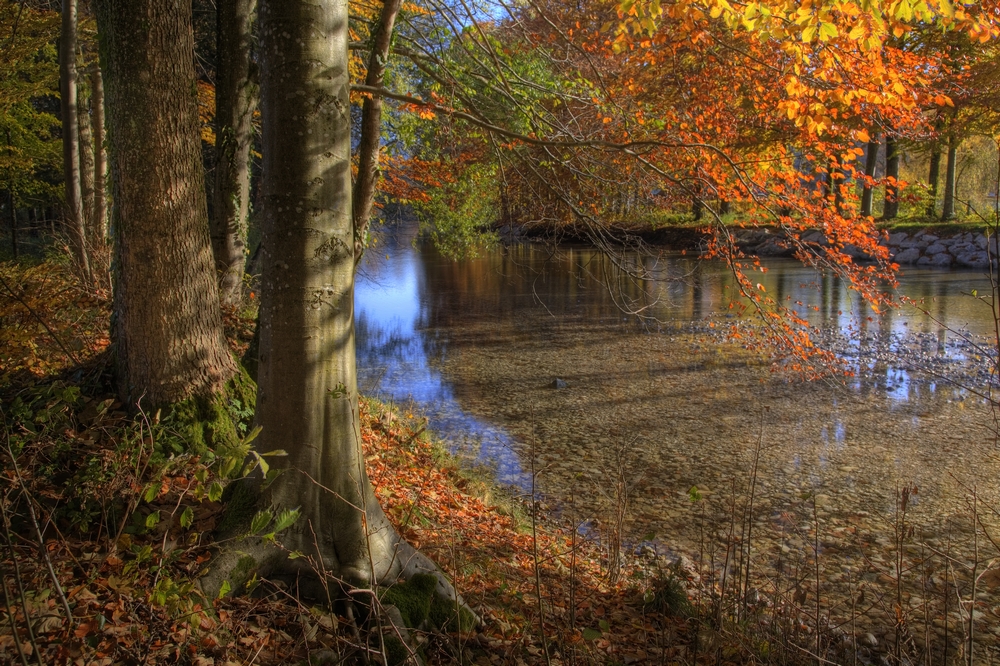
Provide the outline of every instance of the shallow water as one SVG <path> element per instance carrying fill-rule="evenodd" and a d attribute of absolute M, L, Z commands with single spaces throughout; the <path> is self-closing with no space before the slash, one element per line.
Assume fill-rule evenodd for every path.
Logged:
<path fill-rule="evenodd" d="M 893 529 L 901 487 L 916 488 L 906 509 L 913 543 L 966 558 L 972 534 L 969 500 L 975 487 L 984 501 L 999 507 L 1000 456 L 993 435 L 993 413 L 976 392 L 987 389 L 990 310 L 970 292 L 988 293 L 988 281 L 981 273 L 908 270 L 900 281 L 900 292 L 923 303 L 930 316 L 910 306 L 875 315 L 840 281 L 787 261 L 769 261 L 769 271 L 755 278 L 782 302 L 802 302 L 801 312 L 825 332 L 823 339 L 858 372 L 854 378 L 803 382 L 718 334 L 732 324 L 732 279 L 724 265 L 675 255 L 641 260 L 664 279 L 640 284 L 623 277 L 608 259 L 591 250 L 518 246 L 457 263 L 413 245 L 403 232 L 364 265 L 356 289 L 359 370 L 362 390 L 428 414 L 431 428 L 463 458 L 493 466 L 500 481 L 528 491 L 535 470 L 535 491 L 563 519 L 601 534 L 608 517 L 613 478 L 620 472 L 630 488 L 627 539 L 718 567 L 718 545 L 736 506 L 747 499 L 754 459 L 759 447 L 753 516 L 743 522 L 755 525 L 751 546 L 760 563 L 788 559 L 803 563 L 815 555 L 816 529 L 831 598 L 838 598 L 837 586 L 875 581 L 892 567 Z M 984 623 L 1000 637 L 999 605 Z M 994 530 L 998 521 L 986 511 L 985 526 Z M 567 388 L 550 388 L 555 377 L 566 381 Z M 944 584 L 922 581 L 925 590 Z"/>

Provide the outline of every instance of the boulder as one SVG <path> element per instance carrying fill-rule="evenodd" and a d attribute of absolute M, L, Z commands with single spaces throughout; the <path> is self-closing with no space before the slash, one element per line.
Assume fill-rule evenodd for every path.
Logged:
<path fill-rule="evenodd" d="M 920 236 L 920 240 L 925 243 L 930 244 L 934 243 L 939 240 L 938 236 L 931 234 L 926 234 L 926 233 Z"/>
<path fill-rule="evenodd" d="M 936 255 L 947 251 L 947 247 L 939 241 L 931 244 L 925 250 L 925 254 L 930 255 Z"/>
<path fill-rule="evenodd" d="M 904 249 L 894 255 L 893 260 L 894 261 L 901 264 L 914 264 L 921 256 L 921 251 L 917 248 L 912 247 L 910 248 Z"/>
<path fill-rule="evenodd" d="M 989 268 L 990 263 L 986 252 L 982 251 L 977 251 L 975 252 L 969 252 L 957 256 L 957 263 L 962 266 L 970 268 L 982 269 Z"/>
<path fill-rule="evenodd" d="M 932 259 L 927 256 L 921 256 L 916 260 L 915 264 L 918 266 L 922 266 L 924 267 L 932 265 Z"/>
<path fill-rule="evenodd" d="M 890 234 L 888 240 L 888 245 L 893 246 L 897 246 L 910 239 L 909 235 L 905 232 L 895 232 L 897 233 Z"/>
<path fill-rule="evenodd" d="M 564 389 L 568 388 L 568 383 L 560 378 L 555 378 L 550 382 L 549 387 L 555 389 Z"/>
<path fill-rule="evenodd" d="M 931 265 L 937 267 L 948 267 L 952 265 L 953 261 L 953 257 L 946 252 L 935 253 L 931 258 Z"/>
<path fill-rule="evenodd" d="M 800 238 L 801 241 L 805 243 L 816 243 L 824 245 L 827 244 L 825 235 L 821 232 L 817 230 L 810 230 L 803 234 Z"/>

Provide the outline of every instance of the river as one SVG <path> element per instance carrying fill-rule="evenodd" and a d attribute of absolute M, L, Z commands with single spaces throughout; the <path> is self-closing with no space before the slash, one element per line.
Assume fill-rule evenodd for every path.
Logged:
<path fill-rule="evenodd" d="M 856 374 L 806 382 L 720 334 L 739 321 L 730 310 L 733 279 L 723 264 L 677 255 L 638 259 L 663 279 L 638 284 L 622 276 L 605 257 L 587 248 L 552 249 L 525 245 L 490 251 L 476 259 L 452 261 L 413 243 L 413 231 L 403 228 L 369 253 L 355 286 L 360 389 L 430 417 L 430 427 L 459 457 L 492 467 L 499 481 L 527 493 L 532 488 L 554 516 L 601 539 L 608 537 L 617 478 L 629 488 L 624 541 L 688 559 L 700 572 L 718 575 L 726 550 L 742 536 L 761 572 L 785 560 L 800 566 L 820 558 L 832 600 L 844 586 L 876 585 L 895 575 L 893 551 L 919 548 L 924 572 L 950 559 L 984 568 L 990 557 L 975 553 L 974 513 L 996 539 L 997 515 L 984 506 L 1000 507 L 1000 464 L 990 405 L 977 394 L 988 388 L 991 310 L 971 293 L 989 293 L 989 280 L 980 273 L 908 269 L 900 278 L 900 292 L 922 303 L 875 314 L 841 281 L 786 260 L 768 261 L 769 272 L 755 277 L 780 301 L 795 304 Z M 921 574 L 920 589 L 927 591 L 964 581 L 944 567 L 945 574 Z M 1000 605 L 984 616 L 986 636 L 1000 637 Z M 929 603 L 920 592 L 910 592 L 915 613 Z M 897 538 L 900 517 L 910 531 Z M 641 306 L 642 316 L 625 314 Z M 557 377 L 566 388 L 551 387 Z"/>

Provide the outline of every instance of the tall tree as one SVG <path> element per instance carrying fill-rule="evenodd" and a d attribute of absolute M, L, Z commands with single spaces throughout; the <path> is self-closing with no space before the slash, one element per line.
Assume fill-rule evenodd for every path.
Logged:
<path fill-rule="evenodd" d="M 886 135 L 886 187 L 883 211 L 883 219 L 888 220 L 894 219 L 898 216 L 899 206 L 899 187 L 898 183 L 900 158 L 899 151 L 899 146 L 896 136 L 889 131 Z"/>
<path fill-rule="evenodd" d="M 103 80 L 102 74 L 99 64 L 95 62 L 91 71 L 91 111 L 92 133 L 94 145 L 94 167 L 95 179 L 94 202 L 92 221 L 96 235 L 100 238 L 102 243 L 106 243 L 108 235 L 107 184 L 108 166 L 106 143 Z"/>
<path fill-rule="evenodd" d="M 77 96 L 77 0 L 64 0 L 62 10 L 62 33 L 59 52 L 60 66 L 60 83 L 65 187 L 66 193 L 66 212 L 74 257 L 82 277 L 89 283 L 92 278 L 86 243 L 85 220 L 81 187 L 80 154 Z"/>
<path fill-rule="evenodd" d="M 874 178 L 880 144 L 877 133 L 873 133 L 872 138 L 868 141 L 865 153 L 865 157 L 863 187 L 860 210 L 861 216 L 871 216 L 873 208 Z"/>
<path fill-rule="evenodd" d="M 217 155 L 213 193 L 214 199 L 211 236 L 219 282 L 220 297 L 223 303 L 232 303 L 239 299 L 245 261 L 245 249 L 250 207 L 250 153 L 253 137 L 253 118 L 258 102 L 257 74 L 252 60 L 252 32 L 257 0 L 220 0 L 217 5 L 216 147 Z"/>
<path fill-rule="evenodd" d="M 99 240 L 94 222 L 94 208 L 96 191 L 95 152 L 92 133 L 93 126 L 89 108 L 90 95 L 87 87 L 78 80 L 77 93 L 77 119 L 78 123 L 79 163 L 80 185 L 84 227 L 87 237 L 88 260 L 93 263 L 94 258 L 90 256 L 91 250 Z"/>
<path fill-rule="evenodd" d="M 359 262 L 366 244 L 367 230 L 379 173 L 379 161 L 381 144 L 382 100 L 381 95 L 368 95 L 363 102 L 361 125 L 361 138 L 358 149 L 358 175 L 354 185 L 352 198 L 353 206 L 353 223 L 355 231 L 355 259 Z M 367 66 L 365 85 L 374 88 L 382 88 L 395 20 L 401 6 L 401 0 L 384 0 L 372 38 L 372 45 Z"/>
<path fill-rule="evenodd" d="M 945 187 L 942 210 L 941 219 L 945 221 L 951 220 L 955 218 L 955 206 L 957 163 L 958 148 L 960 141 L 956 131 L 953 128 L 949 133 L 948 139 L 945 181 Z"/>
<path fill-rule="evenodd" d="M 436 566 L 398 536 L 377 502 L 366 474 L 359 433 L 353 310 L 355 256 L 351 201 L 351 162 L 347 0 L 261 0 L 259 7 L 263 133 L 262 262 L 257 422 L 262 428 L 257 447 L 262 451 L 285 449 L 284 471 L 266 490 L 270 505 L 286 509 L 301 508 L 301 519 L 281 536 L 282 546 L 311 556 L 292 560 L 279 555 L 264 541 L 259 553 L 243 542 L 237 549 L 255 554 L 259 566 L 272 577 L 291 577 L 300 591 L 326 598 L 322 590 L 332 582 L 317 575 L 322 571 L 347 584 L 365 587 L 423 571 L 437 576 L 441 593 L 458 598 Z M 243 555 L 223 552 L 206 587 L 214 588 Z"/>
<path fill-rule="evenodd" d="M 115 245 L 114 338 L 120 394 L 129 404 L 168 405 L 193 395 L 208 395 L 221 389 L 237 370 L 224 340 L 208 227 L 208 217 L 200 153 L 190 3 L 167 0 L 99 0 L 95 3 L 106 78 L 110 155 L 113 190 L 113 224 Z"/>

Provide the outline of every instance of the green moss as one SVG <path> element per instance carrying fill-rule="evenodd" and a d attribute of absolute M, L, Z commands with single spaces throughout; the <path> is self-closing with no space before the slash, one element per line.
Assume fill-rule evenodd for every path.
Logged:
<path fill-rule="evenodd" d="M 229 484 L 223 493 L 222 501 L 226 506 L 217 529 L 218 534 L 226 536 L 242 533 L 249 530 L 252 519 L 259 509 L 261 504 L 261 495 L 255 483 L 249 479 L 239 479 Z"/>
<path fill-rule="evenodd" d="M 404 644 L 396 635 L 386 633 L 383 637 L 385 648 L 386 663 L 390 666 L 397 666 L 405 663 L 409 660 L 410 653 Z"/>
<path fill-rule="evenodd" d="M 437 578 L 429 574 L 415 574 L 407 582 L 394 585 L 385 590 L 382 597 L 383 603 L 394 605 L 399 610 L 405 625 L 410 628 L 420 628 L 426 622 L 435 629 L 468 631 L 475 627 L 475 618 L 466 608 L 459 608 L 459 620 L 457 628 L 455 624 L 455 602 L 437 593 Z"/>
<path fill-rule="evenodd" d="M 235 594 L 241 592 L 246 584 L 257 570 L 258 564 L 256 560 L 250 555 L 243 555 L 227 576 L 231 589 Z"/>
<path fill-rule="evenodd" d="M 205 396 L 192 396 L 171 406 L 163 421 L 180 440 L 180 445 L 184 450 L 198 454 L 204 454 L 210 451 L 223 458 L 238 455 L 243 447 L 243 441 L 252 419 L 256 396 L 256 385 L 245 370 L 241 369 L 219 392 Z"/>
<path fill-rule="evenodd" d="M 431 625 L 438 629 L 449 631 L 457 631 L 467 632 L 475 628 L 476 623 L 473 614 L 462 606 L 458 606 L 458 627 L 455 626 L 455 617 L 456 605 L 454 601 L 435 593 L 430 607 L 429 618 Z"/>
<path fill-rule="evenodd" d="M 397 607 L 406 626 L 412 628 L 420 627 L 427 620 L 435 594 L 436 580 L 434 576 L 427 574 L 417 574 L 404 583 L 398 583 L 386 589 L 382 598 L 383 603 L 391 604 Z"/>

